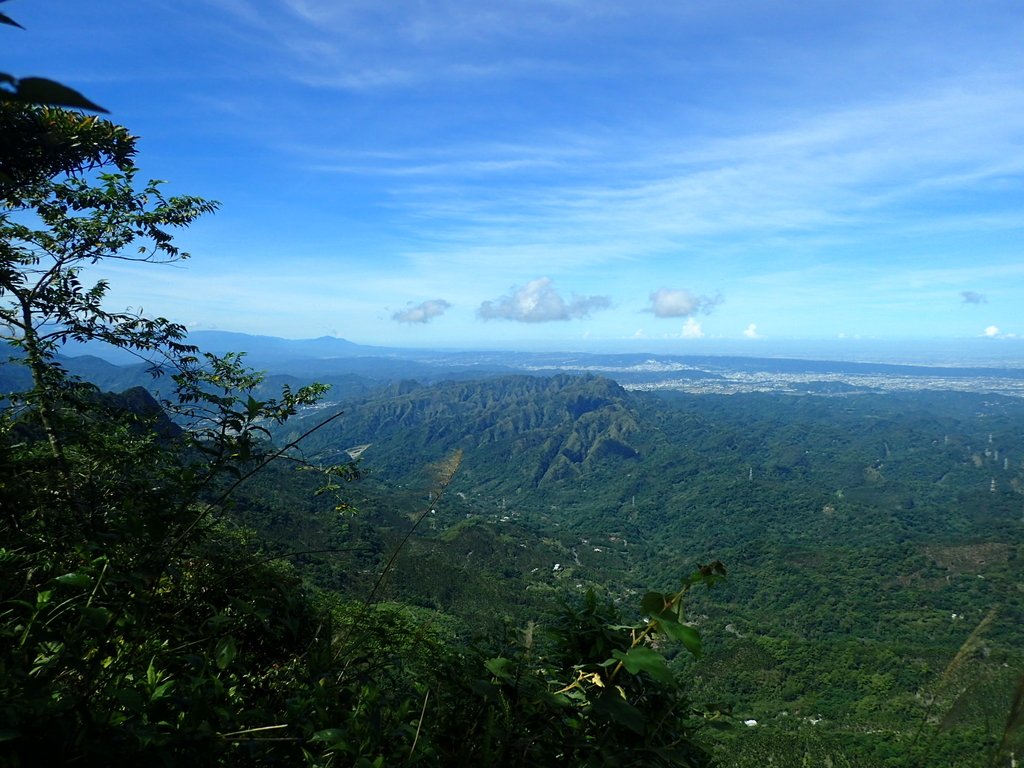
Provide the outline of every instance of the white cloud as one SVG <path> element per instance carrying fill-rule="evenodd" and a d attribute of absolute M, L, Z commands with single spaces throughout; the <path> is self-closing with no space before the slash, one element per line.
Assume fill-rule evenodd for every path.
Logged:
<path fill-rule="evenodd" d="M 760 336 L 757 329 L 757 325 L 751 322 L 743 332 L 744 336 L 751 339 L 756 339 L 760 338 Z"/>
<path fill-rule="evenodd" d="M 647 309 L 657 317 L 688 317 L 698 312 L 708 314 L 714 306 L 721 302 L 721 297 L 715 297 L 697 296 L 686 290 L 677 290 L 664 287 L 649 295 L 651 306 Z"/>
<path fill-rule="evenodd" d="M 690 316 L 683 326 L 681 333 L 682 338 L 692 339 L 701 338 L 705 335 L 699 322 Z"/>
<path fill-rule="evenodd" d="M 607 309 L 612 304 L 607 296 L 594 296 L 584 297 L 575 295 L 567 302 L 554 290 L 548 277 L 542 277 L 531 281 L 521 287 L 513 286 L 511 294 L 481 304 L 477 312 L 478 317 L 485 320 L 502 319 L 530 323 L 557 321 L 564 321 L 588 317 L 592 311 Z"/>
<path fill-rule="evenodd" d="M 1000 332 L 998 327 L 994 325 L 990 325 L 983 330 L 983 336 L 989 338 L 995 338 L 999 336 Z"/>
<path fill-rule="evenodd" d="M 417 305 L 410 304 L 407 308 L 394 313 L 391 319 L 405 323 L 419 323 L 424 324 L 444 313 L 451 305 L 448 301 L 440 299 L 425 301 Z"/>

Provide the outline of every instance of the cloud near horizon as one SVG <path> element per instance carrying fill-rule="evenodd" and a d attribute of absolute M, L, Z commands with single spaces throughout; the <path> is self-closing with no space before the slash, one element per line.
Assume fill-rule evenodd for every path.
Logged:
<path fill-rule="evenodd" d="M 690 339 L 703 338 L 705 335 L 700 323 L 693 318 L 688 318 L 683 327 L 680 334 L 680 338 Z"/>
<path fill-rule="evenodd" d="M 426 300 L 418 305 L 409 304 L 406 309 L 398 311 L 392 315 L 392 319 L 399 322 L 411 324 L 413 323 L 426 324 L 434 318 L 443 315 L 446 310 L 451 307 L 451 303 L 443 299 Z"/>
<path fill-rule="evenodd" d="M 721 296 L 712 297 L 702 296 L 697 296 L 687 290 L 677 290 L 664 287 L 649 295 L 651 306 L 646 310 L 661 318 L 689 317 L 699 312 L 706 315 L 723 300 Z"/>
<path fill-rule="evenodd" d="M 755 339 L 761 338 L 757 329 L 757 325 L 751 322 L 743 332 L 743 334 L 746 338 Z"/>
<path fill-rule="evenodd" d="M 966 290 L 961 292 L 963 303 L 972 304 L 978 304 L 987 303 L 987 299 L 984 295 L 974 291 Z"/>
<path fill-rule="evenodd" d="M 513 286 L 511 294 L 491 301 L 484 301 L 477 310 L 477 316 L 484 320 L 501 319 L 529 323 L 572 320 L 588 317 L 592 311 L 607 309 L 612 305 L 608 296 L 592 296 L 586 297 L 573 295 L 567 303 L 553 287 L 550 278 L 542 277 L 526 283 L 523 287 Z"/>

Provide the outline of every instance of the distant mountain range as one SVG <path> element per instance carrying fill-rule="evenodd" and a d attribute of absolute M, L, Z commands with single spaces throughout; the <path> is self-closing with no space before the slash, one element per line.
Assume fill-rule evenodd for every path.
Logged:
<path fill-rule="evenodd" d="M 723 394 L 757 391 L 779 391 L 797 394 L 848 394 L 856 392 L 905 391 L 922 389 L 985 392 L 1024 396 L 1024 365 L 1007 358 L 1000 363 L 943 365 L 903 364 L 889 360 L 836 360 L 795 357 L 756 357 L 733 355 L 688 355 L 657 353 L 611 353 L 430 350 L 367 346 L 336 337 L 297 340 L 219 331 L 193 331 L 188 339 L 208 353 L 245 352 L 248 365 L 266 372 L 270 384 L 302 384 L 314 379 L 335 385 L 335 396 L 363 391 L 403 379 L 429 383 L 447 380 L 467 380 L 507 374 L 550 375 L 558 373 L 597 373 L 631 389 L 670 390 Z M 69 344 L 63 351 L 68 369 L 106 388 L 116 389 L 147 384 L 146 366 L 128 352 L 96 344 Z"/>
<path fill-rule="evenodd" d="M 204 351 L 219 354 L 230 352 L 245 352 L 254 359 L 275 360 L 298 358 L 325 358 L 361 356 L 385 356 L 391 353 L 389 349 L 360 345 L 342 338 L 324 336 L 316 339 L 294 340 L 276 337 L 221 331 L 191 331 L 188 336 L 189 342 L 198 346 Z M 122 365 L 140 362 L 132 353 L 98 342 L 85 343 L 69 341 L 62 352 L 67 356 L 92 355 Z"/>

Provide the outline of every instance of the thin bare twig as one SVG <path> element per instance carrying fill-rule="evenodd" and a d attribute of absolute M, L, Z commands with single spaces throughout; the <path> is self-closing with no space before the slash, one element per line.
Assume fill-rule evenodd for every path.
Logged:
<path fill-rule="evenodd" d="M 425 693 L 424 699 L 414 739 L 407 760 L 411 759 L 413 755 L 419 739 L 426 711 L 429 694 L 429 687 Z"/>

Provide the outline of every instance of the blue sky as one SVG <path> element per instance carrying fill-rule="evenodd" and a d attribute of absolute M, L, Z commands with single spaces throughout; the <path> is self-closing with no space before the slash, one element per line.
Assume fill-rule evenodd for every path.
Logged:
<path fill-rule="evenodd" d="M 959 339 L 1024 348 L 1024 8 L 1018 0 L 813 2 L 537 0 L 533 1 L 157 0 L 12 0 L 3 7 L 28 30 L 2 29 L 4 71 L 53 77 L 81 90 L 139 136 L 142 175 L 169 180 L 168 190 L 219 199 L 223 208 L 179 236 L 194 258 L 173 268 L 117 264 L 103 272 L 113 283 L 111 305 L 140 307 L 194 327 L 294 337 L 337 335 L 362 343 L 410 346 L 698 348 L 799 339 Z"/>

